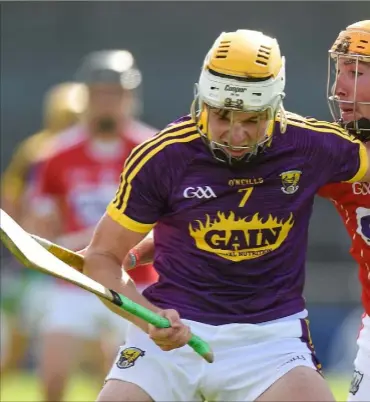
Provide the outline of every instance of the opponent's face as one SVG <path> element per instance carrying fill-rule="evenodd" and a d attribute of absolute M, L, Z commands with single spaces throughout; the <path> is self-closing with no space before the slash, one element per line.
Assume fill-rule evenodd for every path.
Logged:
<path fill-rule="evenodd" d="M 258 112 L 242 112 L 230 111 L 223 109 L 219 109 L 209 108 L 208 127 L 210 139 L 220 145 L 224 146 L 223 150 L 233 157 L 240 157 L 254 150 L 256 145 L 262 141 L 265 137 L 268 124 L 271 120 L 268 115 L 268 111 Z"/>
<path fill-rule="evenodd" d="M 88 91 L 89 101 L 86 116 L 87 114 L 87 119 L 92 128 L 98 133 L 112 133 L 119 130 L 124 121 L 130 118 L 132 111 L 133 96 L 131 92 L 124 90 L 121 86 L 113 84 L 97 84 L 89 86 Z"/>
<path fill-rule="evenodd" d="M 337 97 L 342 118 L 345 124 L 346 123 L 364 118 L 370 119 L 370 63 L 360 62 L 356 63 L 357 60 L 342 56 L 339 56 L 337 63 L 337 76 L 333 88 L 333 94 Z M 369 104 L 363 103 L 361 102 L 369 102 Z M 339 101 L 345 101 L 343 103 Z"/>

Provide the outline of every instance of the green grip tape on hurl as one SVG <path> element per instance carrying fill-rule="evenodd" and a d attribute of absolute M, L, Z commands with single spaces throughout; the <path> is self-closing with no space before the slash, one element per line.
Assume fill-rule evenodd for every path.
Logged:
<path fill-rule="evenodd" d="M 169 320 L 136 303 L 124 296 L 111 290 L 114 298 L 114 303 L 119 306 L 126 311 L 140 318 L 158 328 L 168 328 L 171 326 Z M 212 363 L 214 360 L 214 356 L 211 348 L 207 342 L 202 339 L 198 336 L 192 334 L 188 344 L 197 353 L 204 358 L 207 362 Z M 118 295 L 119 300 L 116 299 Z"/>

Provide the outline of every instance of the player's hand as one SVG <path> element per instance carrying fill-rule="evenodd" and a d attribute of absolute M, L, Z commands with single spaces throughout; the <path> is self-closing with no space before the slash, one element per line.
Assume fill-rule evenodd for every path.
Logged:
<path fill-rule="evenodd" d="M 187 344 L 191 337 L 191 333 L 190 328 L 181 322 L 179 315 L 175 310 L 170 309 L 168 310 L 161 310 L 158 314 L 168 319 L 171 324 L 171 328 L 157 328 L 150 324 L 149 325 L 149 336 L 161 349 L 165 351 L 169 351 L 174 349 L 179 348 Z"/>

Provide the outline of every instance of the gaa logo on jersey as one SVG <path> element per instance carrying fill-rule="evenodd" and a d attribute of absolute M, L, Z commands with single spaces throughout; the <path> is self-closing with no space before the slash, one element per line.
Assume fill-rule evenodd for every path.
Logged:
<path fill-rule="evenodd" d="M 138 348 L 134 347 L 130 347 L 124 349 L 120 352 L 118 360 L 116 363 L 117 367 L 121 369 L 126 369 L 133 366 L 138 358 L 144 356 L 145 352 L 142 350 Z"/>
<path fill-rule="evenodd" d="M 199 198 L 199 199 L 203 198 L 208 199 L 212 198 L 216 198 L 216 195 L 213 190 L 210 186 L 207 186 L 203 187 L 188 187 L 184 190 L 183 195 L 186 198 Z"/>
<path fill-rule="evenodd" d="M 282 173 L 279 175 L 281 178 L 282 185 L 281 190 L 286 194 L 292 194 L 296 192 L 299 188 L 299 185 L 298 185 L 302 172 L 298 170 L 291 170 Z"/>

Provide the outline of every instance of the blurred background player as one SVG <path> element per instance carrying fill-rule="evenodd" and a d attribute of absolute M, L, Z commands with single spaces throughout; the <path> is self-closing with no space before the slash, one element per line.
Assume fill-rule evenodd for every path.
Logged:
<path fill-rule="evenodd" d="M 76 83 L 61 83 L 49 89 L 44 98 L 43 105 L 43 128 L 20 143 L 13 155 L 9 164 L 1 178 L 1 207 L 22 224 L 26 221 L 29 213 L 28 207 L 33 188 L 35 172 L 41 161 L 52 148 L 57 133 L 76 124 L 83 110 L 83 85 Z M 48 280 L 45 276 L 21 268 L 5 249 L 2 255 L 2 289 L 1 296 L 2 316 L 1 327 L 2 331 L 1 370 L 2 374 L 16 368 L 24 357 L 35 323 L 42 310 L 42 305 L 36 295 L 43 297 Z M 21 304 L 14 286 L 22 288 L 23 296 Z M 23 283 L 27 287 L 23 290 Z"/>
<path fill-rule="evenodd" d="M 329 52 L 328 99 L 333 118 L 350 132 L 365 143 L 370 142 L 370 19 L 352 24 L 340 33 Z M 357 183 L 352 184 L 340 183 L 329 184 L 321 189 L 319 194 L 324 197 L 329 198 L 334 204 L 342 218 L 348 232 L 352 240 L 351 254 L 359 265 L 359 276 L 362 287 L 362 300 L 365 312 L 363 316 L 362 327 L 358 339 L 359 350 L 355 362 L 355 368 L 348 400 L 353 401 L 361 401 L 368 400 L 370 396 L 370 183 Z"/>
<path fill-rule="evenodd" d="M 54 138 L 56 134 L 72 126 L 77 123 L 83 110 L 83 104 L 82 99 L 84 91 L 83 86 L 77 83 L 62 83 L 51 88 L 46 94 L 44 100 L 43 115 L 44 122 L 42 130 L 30 136 L 19 144 L 7 168 L 4 172 L 1 178 L 1 208 L 3 209 L 15 219 L 19 221 L 24 217 L 24 208 L 27 208 L 27 199 L 25 200 L 26 191 L 29 185 L 30 174 L 33 168 L 44 156 L 46 147 L 49 147 L 51 143 L 50 139 Z"/>
<path fill-rule="evenodd" d="M 141 82 L 141 75 L 130 52 L 118 50 L 94 52 L 86 57 L 77 73 L 77 79 L 86 85 L 86 108 L 81 120 L 73 130 L 73 137 L 78 141 L 69 141 L 71 129 L 61 134 L 57 147 L 40 169 L 37 178 L 37 194 L 33 202 L 32 225 L 28 226 L 29 230 L 69 248 L 76 250 L 86 247 L 91 238 L 94 227 L 104 213 L 107 204 L 116 190 L 116 183 L 126 159 L 136 145 L 155 134 L 155 130 L 134 119 L 139 100 L 138 92 Z M 41 369 L 45 400 L 58 402 L 62 399 L 68 378 L 79 359 L 79 353 L 88 347 L 89 355 L 96 354 L 96 365 L 102 376 L 105 368 L 103 358 L 106 364 L 110 364 L 120 342 L 124 341 L 127 322 L 107 309 L 96 297 L 72 285 L 57 280 L 50 302 L 50 309 L 46 315 L 42 327 L 42 342 Z M 138 287 L 144 288 L 157 278 L 152 266 L 147 266 L 133 273 L 133 278 Z"/>

